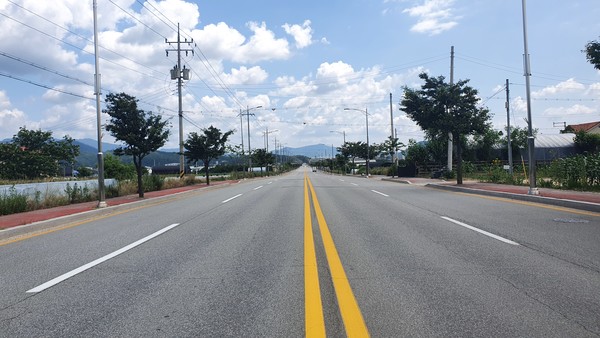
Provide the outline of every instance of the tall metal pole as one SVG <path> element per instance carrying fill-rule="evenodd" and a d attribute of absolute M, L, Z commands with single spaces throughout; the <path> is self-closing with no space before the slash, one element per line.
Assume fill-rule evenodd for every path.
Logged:
<path fill-rule="evenodd" d="M 249 107 L 247 105 L 247 110 L 246 114 L 247 118 L 248 135 L 248 147 L 249 165 L 249 171 L 252 172 L 252 163 L 251 154 L 250 135 L 250 125 L 249 118 L 250 114 L 249 111 Z"/>
<path fill-rule="evenodd" d="M 539 191 L 536 187 L 535 161 L 534 156 L 534 140 L 532 124 L 531 107 L 530 78 L 531 73 L 530 70 L 530 64 L 528 48 L 526 15 L 526 0 L 522 0 L 523 27 L 524 41 L 524 66 L 526 82 L 527 111 L 528 133 L 528 150 L 529 172 L 529 180 L 530 186 L 528 194 L 533 195 L 539 195 Z"/>
<path fill-rule="evenodd" d="M 101 86 L 99 68 L 98 42 L 97 23 L 97 4 L 96 0 L 93 0 L 93 13 L 94 35 L 95 66 L 95 91 L 96 101 L 97 123 L 98 155 L 97 153 L 98 169 L 98 208 L 102 208 L 107 207 L 105 200 L 104 166 L 102 147 L 101 111 L 100 104 Z"/>
<path fill-rule="evenodd" d="M 366 128 L 367 148 L 367 153 L 366 172 L 366 176 L 368 179 L 369 175 L 370 157 L 370 147 L 369 138 L 368 119 L 368 112 L 366 107 L 364 112 L 366 117 Z"/>
<path fill-rule="evenodd" d="M 507 135 L 508 153 L 509 169 L 509 173 L 512 177 L 513 173 L 513 160 L 512 153 L 511 136 L 510 113 L 510 104 L 509 85 L 509 81 L 510 80 L 506 79 L 506 100 L 507 124 Z"/>
<path fill-rule="evenodd" d="M 447 157 L 448 157 L 447 164 L 447 169 L 448 171 L 452 171 L 453 156 L 453 136 L 451 132 L 448 132 L 448 136 Z M 451 57 L 450 78 L 450 85 L 453 85 L 454 81 L 454 46 L 451 46 Z M 448 109 L 452 109 L 452 107 L 448 107 Z"/>
<path fill-rule="evenodd" d="M 179 24 L 178 22 L 177 43 L 178 67 L 178 105 L 179 127 L 179 141 L 180 163 L 180 179 L 184 176 L 185 173 L 184 160 L 183 131 L 183 121 L 182 98 L 182 87 L 181 64 L 181 44 L 180 35 Z"/>
<path fill-rule="evenodd" d="M 393 141 L 394 137 L 393 115 L 392 93 L 391 92 L 390 95 L 390 112 L 391 130 L 391 135 L 390 133 L 391 139 L 389 140 Z M 392 157 L 392 163 L 396 163 L 395 159 L 396 157 L 396 147 L 394 146 Z"/>

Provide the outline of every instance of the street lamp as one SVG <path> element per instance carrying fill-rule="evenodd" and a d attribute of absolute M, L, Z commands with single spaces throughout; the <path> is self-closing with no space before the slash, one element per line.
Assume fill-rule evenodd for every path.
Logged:
<path fill-rule="evenodd" d="M 345 112 L 346 111 L 352 110 L 361 112 L 365 114 L 366 120 L 366 129 L 367 149 L 366 170 L 366 176 L 368 179 L 369 175 L 369 171 L 370 151 L 369 137 L 368 126 L 368 111 L 366 107 L 365 110 L 364 110 L 356 108 L 344 108 Z"/>
<path fill-rule="evenodd" d="M 249 171 L 252 172 L 252 163 L 251 154 L 250 135 L 250 121 L 249 123 L 250 110 L 252 110 L 262 108 L 262 105 L 260 105 L 255 107 L 249 108 L 247 105 L 247 111 L 245 115 L 247 116 L 248 138 L 248 146 L 249 166 Z"/>

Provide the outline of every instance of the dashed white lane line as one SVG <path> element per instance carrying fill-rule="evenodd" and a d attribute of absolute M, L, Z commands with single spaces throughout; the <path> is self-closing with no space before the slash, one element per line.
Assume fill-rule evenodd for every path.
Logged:
<path fill-rule="evenodd" d="M 76 275 L 93 267 L 119 255 L 140 245 L 178 226 L 179 222 L 168 226 L 154 233 L 139 240 L 120 249 L 102 257 L 82 266 L 64 274 L 38 286 L 27 291 L 27 293 L 35 293 L 40 292 L 57 284 L 62 282 L 67 279 Z"/>
<path fill-rule="evenodd" d="M 254 190 L 258 190 L 262 188 L 263 188 L 263 186 L 259 186 L 253 189 Z"/>
<path fill-rule="evenodd" d="M 221 202 L 223 204 L 229 202 L 234 199 L 239 197 L 243 195 L 244 194 L 239 194 L 237 195 L 232 197 Z"/>
<path fill-rule="evenodd" d="M 390 196 L 386 194 L 375 190 L 370 190 L 373 192 L 380 195 L 387 197 L 388 197 Z"/>
<path fill-rule="evenodd" d="M 352 185 L 357 186 L 359 185 L 355 183 L 351 183 Z"/>
<path fill-rule="evenodd" d="M 488 232 L 477 228 L 459 221 L 453 219 L 445 216 L 441 216 L 441 218 L 474 231 L 478 232 L 487 236 L 511 245 L 519 245 L 519 244 L 515 242 L 494 234 Z"/>

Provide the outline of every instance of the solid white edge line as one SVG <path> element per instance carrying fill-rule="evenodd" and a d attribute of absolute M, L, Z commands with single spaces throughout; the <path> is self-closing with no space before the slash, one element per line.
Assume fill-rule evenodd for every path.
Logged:
<path fill-rule="evenodd" d="M 222 204 L 225 203 L 230 202 L 230 201 L 243 195 L 244 194 L 239 194 L 237 195 L 232 197 L 221 202 Z"/>
<path fill-rule="evenodd" d="M 487 236 L 511 245 L 518 245 L 520 244 L 494 234 L 488 232 L 469 225 L 464 223 L 445 216 L 441 216 L 441 218 L 456 224 L 477 232 L 478 232 Z"/>
<path fill-rule="evenodd" d="M 65 280 L 91 268 L 123 253 L 168 231 L 179 225 L 179 223 L 175 223 L 168 226 L 154 233 L 139 240 L 120 249 L 102 257 L 82 266 L 64 274 L 25 292 L 29 293 L 35 293 L 40 292 L 57 284 Z"/>
<path fill-rule="evenodd" d="M 373 192 L 380 195 L 387 197 L 389 197 L 389 195 L 383 193 L 375 190 L 370 190 Z"/>
<path fill-rule="evenodd" d="M 259 186 L 255 188 L 252 190 L 257 190 L 262 188 L 264 186 Z"/>

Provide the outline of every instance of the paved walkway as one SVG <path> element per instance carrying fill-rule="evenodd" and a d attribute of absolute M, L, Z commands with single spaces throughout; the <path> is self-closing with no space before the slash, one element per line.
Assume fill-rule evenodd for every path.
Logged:
<path fill-rule="evenodd" d="M 64 216 L 87 212 L 89 211 L 98 210 L 98 200 L 91 202 L 86 202 L 51 208 L 15 214 L 0 216 L 0 230 L 56 218 Z M 109 207 L 113 207 L 130 203 L 148 201 L 159 197 L 181 193 L 193 190 L 206 189 L 225 184 L 230 184 L 238 181 L 213 181 L 210 186 L 204 184 L 200 184 L 144 193 L 144 198 L 139 198 L 137 194 L 133 195 L 122 196 L 104 200 Z"/>
<path fill-rule="evenodd" d="M 553 189 L 547 188 L 537 188 L 538 195 L 529 195 L 530 186 L 520 186 L 500 184 L 486 183 L 465 180 L 462 185 L 456 184 L 456 181 L 447 181 L 438 179 L 418 178 L 382 178 L 386 181 L 426 186 L 441 189 L 496 196 L 535 202 L 575 208 L 596 212 L 600 212 L 600 193 Z"/>
<path fill-rule="evenodd" d="M 539 196 L 528 195 L 529 186 L 516 186 L 466 181 L 461 185 L 457 185 L 455 181 L 447 181 L 435 179 L 419 178 L 393 178 L 374 175 L 373 179 L 382 179 L 386 181 L 425 186 L 442 189 L 497 196 L 575 208 L 600 213 L 600 193 L 583 192 L 542 188 L 538 188 Z M 98 201 L 81 203 L 23 213 L 0 216 L 0 230 L 74 214 L 97 210 Z M 201 185 L 189 186 L 145 193 L 145 198 L 141 199 L 137 195 L 130 195 L 105 200 L 110 207 L 130 203 L 147 201 L 158 197 L 180 193 L 192 190 L 205 189 L 224 184 L 231 184 L 233 181 L 218 181 L 211 183 L 211 186 Z"/>

